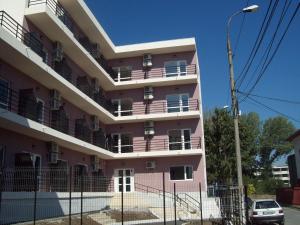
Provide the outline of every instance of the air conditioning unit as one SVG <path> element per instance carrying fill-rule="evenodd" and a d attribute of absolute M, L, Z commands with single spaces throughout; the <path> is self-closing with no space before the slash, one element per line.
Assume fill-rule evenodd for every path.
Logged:
<path fill-rule="evenodd" d="M 53 60 L 57 62 L 61 62 L 63 59 L 63 48 L 61 43 L 59 42 L 55 42 L 53 48 Z"/>
<path fill-rule="evenodd" d="M 152 100 L 154 98 L 153 91 L 153 87 L 147 86 L 145 87 L 144 88 L 144 100 Z"/>
<path fill-rule="evenodd" d="M 152 67 L 152 55 L 150 54 L 144 54 L 143 59 L 143 67 L 146 68 Z"/>
<path fill-rule="evenodd" d="M 57 143 L 53 142 L 48 142 L 49 158 L 49 163 L 54 164 L 56 164 L 58 160 L 59 152 L 59 147 Z"/>
<path fill-rule="evenodd" d="M 98 131 L 99 129 L 99 118 L 97 116 L 93 115 L 91 117 L 91 127 L 93 131 Z"/>
<path fill-rule="evenodd" d="M 99 166 L 100 160 L 98 156 L 94 155 L 92 155 L 91 158 L 91 167 L 92 171 L 98 171 L 99 170 Z"/>
<path fill-rule="evenodd" d="M 146 121 L 144 124 L 144 134 L 147 136 L 151 136 L 155 134 L 154 127 L 154 122 L 152 121 Z"/>
<path fill-rule="evenodd" d="M 156 162 L 154 161 L 147 161 L 146 164 L 146 169 L 155 169 L 156 167 Z"/>
<path fill-rule="evenodd" d="M 100 81 L 96 78 L 92 78 L 91 81 L 91 85 L 94 92 L 94 93 L 98 93 L 100 89 L 99 82 Z"/>
<path fill-rule="evenodd" d="M 59 92 L 60 91 L 58 91 L 54 89 L 52 90 L 50 90 L 50 109 L 53 110 L 58 110 L 60 108 L 61 104 L 61 96 Z"/>

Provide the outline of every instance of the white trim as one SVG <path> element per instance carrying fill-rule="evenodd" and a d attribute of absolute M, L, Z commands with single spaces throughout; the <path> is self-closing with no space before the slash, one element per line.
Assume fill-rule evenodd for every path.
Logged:
<path fill-rule="evenodd" d="M 172 131 L 180 131 L 181 135 L 181 142 L 180 142 L 182 147 L 181 148 L 181 149 L 176 151 L 182 151 L 188 150 L 187 151 L 194 149 L 192 147 L 192 141 L 191 128 L 181 128 L 179 129 L 171 129 L 167 130 L 168 138 L 168 150 L 171 151 L 175 151 L 177 150 L 172 150 L 170 149 L 170 143 L 169 141 L 170 137 L 169 132 Z M 184 131 L 187 130 L 188 130 L 190 135 L 190 140 L 189 142 L 185 142 L 184 139 Z M 190 148 L 189 149 L 185 149 L 185 144 L 186 144 L 188 143 L 190 144 Z M 179 145 L 179 142 L 173 142 L 175 143 L 171 143 L 171 144 L 175 144 L 178 143 Z"/>
<path fill-rule="evenodd" d="M 173 112 L 168 112 L 169 109 L 175 109 L 179 108 L 179 111 L 175 111 L 178 112 L 186 112 L 190 111 L 190 103 L 189 101 L 190 97 L 189 93 L 182 93 L 178 94 L 170 94 L 166 95 L 167 111 L 167 113 L 171 113 Z M 169 107 L 168 101 L 168 97 L 172 97 L 170 96 L 178 96 L 179 98 L 179 106 L 177 107 L 178 106 L 174 107 L 176 106 L 172 107 Z M 187 100 L 187 106 L 184 106 L 183 103 L 182 96 L 186 96 L 185 95 L 189 98 L 187 98 L 188 102 Z M 187 111 L 184 111 L 184 109 L 186 109 L 187 107 Z"/>
<path fill-rule="evenodd" d="M 116 73 L 117 71 L 117 79 L 114 79 L 115 82 L 121 82 L 125 80 L 125 81 L 129 81 L 132 80 L 132 66 L 118 66 L 116 67 L 112 67 L 112 71 L 113 69 Z M 122 69 L 130 70 L 131 74 L 131 76 L 129 77 L 121 77 L 122 73 L 121 75 Z M 131 79 L 128 79 L 129 78 Z"/>
<path fill-rule="evenodd" d="M 125 154 L 121 152 L 123 146 L 124 147 L 128 147 L 132 146 L 133 149 L 133 136 L 131 132 L 124 132 L 122 133 L 112 133 L 111 135 L 112 141 L 113 143 L 113 136 L 118 136 L 118 145 L 116 146 L 114 146 L 112 142 L 112 148 L 113 148 L 117 147 L 118 151 L 117 153 L 120 154 Z M 123 135 L 131 135 L 132 137 L 132 145 L 122 145 L 122 141 L 121 143 L 122 138 L 120 137 Z"/>
<path fill-rule="evenodd" d="M 167 78 L 172 77 L 177 77 L 186 76 L 188 75 L 187 68 L 187 60 L 171 60 L 173 61 L 168 61 L 164 62 L 164 74 L 163 76 Z M 174 67 L 174 70 L 176 67 L 176 73 L 167 73 L 166 68 L 168 68 L 169 67 Z M 185 72 L 181 72 L 181 66 L 185 66 Z M 177 65 L 175 66 L 166 66 L 167 64 L 171 64 L 173 63 Z M 185 64 L 181 65 L 182 61 Z"/>
<path fill-rule="evenodd" d="M 193 181 L 194 179 L 193 180 L 194 176 L 194 169 L 192 165 L 188 164 L 182 164 L 180 165 L 173 165 L 169 166 L 169 180 L 172 181 L 177 181 L 175 182 L 180 181 L 178 182 L 183 181 Z M 171 177 L 171 167 L 184 167 L 184 179 L 182 180 L 172 180 Z M 186 169 L 187 167 L 191 167 L 192 169 L 192 179 L 187 179 L 186 176 Z"/>
<path fill-rule="evenodd" d="M 119 183 L 119 179 L 120 177 L 118 172 L 121 170 L 123 174 L 123 178 L 125 178 L 121 181 L 123 181 L 123 191 L 124 193 L 128 193 L 133 192 L 135 191 L 134 184 L 134 168 L 115 168 L 114 171 L 114 188 L 116 193 L 120 193 L 119 188 L 120 184 Z M 130 191 L 128 192 L 126 190 L 126 178 L 129 176 L 126 176 L 126 170 L 130 170 Z"/>
<path fill-rule="evenodd" d="M 112 99 L 111 101 L 114 105 L 114 102 L 117 102 L 117 111 L 112 112 L 115 114 L 117 114 L 117 117 L 122 117 L 122 113 L 131 112 L 131 115 L 127 115 L 127 116 L 131 116 L 133 113 L 133 99 L 131 98 L 120 98 L 116 99 Z M 129 100 L 131 103 L 131 110 L 122 110 L 122 101 L 126 101 L 124 100 Z"/>

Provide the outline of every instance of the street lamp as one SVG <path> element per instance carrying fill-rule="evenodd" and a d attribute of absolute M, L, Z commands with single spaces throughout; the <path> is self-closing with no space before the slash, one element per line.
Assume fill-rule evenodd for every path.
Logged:
<path fill-rule="evenodd" d="M 227 49 L 229 66 L 230 78 L 231 91 L 232 109 L 234 120 L 235 142 L 236 155 L 237 167 L 237 171 L 238 185 L 241 191 L 243 187 L 242 172 L 241 160 L 240 141 L 239 135 L 238 118 L 239 114 L 238 112 L 238 108 L 236 95 L 235 84 L 234 76 L 233 61 L 233 56 L 229 34 L 231 21 L 233 17 L 238 15 L 242 13 L 247 13 L 256 12 L 260 6 L 256 5 L 251 5 L 231 15 L 227 23 Z"/>

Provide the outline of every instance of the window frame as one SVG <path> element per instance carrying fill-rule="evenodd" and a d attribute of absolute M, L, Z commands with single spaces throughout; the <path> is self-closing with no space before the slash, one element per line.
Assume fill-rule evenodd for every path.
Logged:
<path fill-rule="evenodd" d="M 194 179 L 194 174 L 193 165 L 187 164 L 183 164 L 185 165 L 173 165 L 169 167 L 169 180 L 172 181 L 193 181 Z M 182 180 L 175 180 L 171 179 L 171 168 L 173 167 L 183 167 L 184 169 L 184 179 Z M 187 178 L 186 168 L 189 167 L 192 169 L 192 178 Z"/>
<path fill-rule="evenodd" d="M 1 77 L 0 76 L 0 80 L 6 82 L 7 84 L 7 97 L 6 101 L 7 102 L 1 101 L 5 99 L 0 99 L 0 108 L 8 110 L 9 109 L 10 101 L 10 82 L 8 80 Z"/>
<path fill-rule="evenodd" d="M 133 149 L 133 137 L 132 133 L 128 132 L 129 133 L 125 132 L 127 133 L 113 133 L 111 134 L 112 142 L 112 148 L 116 148 L 117 146 L 118 152 L 117 150 L 117 154 L 123 154 L 128 152 L 122 152 L 122 147 L 132 147 L 132 151 Z M 130 145 L 122 145 L 122 135 L 131 135 L 132 139 L 132 144 Z M 118 145 L 113 145 L 114 136 L 118 136 Z"/>
<path fill-rule="evenodd" d="M 112 112 L 115 114 L 116 114 L 117 117 L 129 116 L 133 115 L 133 99 L 131 98 L 125 98 L 121 99 L 112 99 L 111 101 L 114 106 L 114 102 L 117 102 L 117 111 Z M 123 100 L 127 100 L 131 101 L 132 105 L 131 104 L 131 109 L 129 110 L 122 110 L 122 100 L 125 101 Z M 122 113 L 131 113 L 131 115 L 122 115 Z"/>
<path fill-rule="evenodd" d="M 178 109 L 176 108 L 180 109 L 174 113 L 183 112 L 189 112 L 190 110 L 189 111 L 190 105 L 189 107 L 190 102 L 189 101 L 190 97 L 189 93 L 181 93 L 179 94 L 172 94 L 166 95 L 166 101 L 167 109 L 167 113 L 173 113 L 168 111 L 170 110 L 168 109 Z M 168 101 L 168 97 L 172 97 L 170 96 L 178 96 L 179 98 L 179 105 L 177 106 L 171 106 L 170 108 Z M 183 105 L 182 95 L 183 96 L 187 96 L 187 106 Z M 183 110 L 186 108 L 188 110 Z"/>
<path fill-rule="evenodd" d="M 114 80 L 116 82 L 128 81 L 132 80 L 132 66 L 118 66 L 116 67 L 112 67 L 112 69 L 117 75 L 116 79 L 115 77 Z M 121 77 L 122 74 L 121 73 L 122 69 L 127 70 L 129 70 L 131 72 L 131 76 L 129 77 Z"/>
<path fill-rule="evenodd" d="M 168 61 L 164 62 L 164 77 L 174 77 L 187 76 L 187 60 L 170 60 L 172 61 Z M 167 69 L 168 67 L 172 67 L 176 68 L 176 74 L 175 72 L 173 73 L 167 73 L 166 67 Z M 184 66 L 180 64 L 183 62 L 185 67 L 185 72 L 181 72 L 181 66 Z M 174 63 L 177 65 L 173 66 L 167 66 L 167 64 L 171 64 Z"/>
<path fill-rule="evenodd" d="M 168 150 L 171 151 L 181 151 L 190 150 L 194 149 L 192 147 L 192 139 L 191 141 L 192 135 L 191 128 L 184 128 L 180 129 L 171 129 L 167 131 L 168 135 Z M 172 142 L 172 144 L 177 144 L 181 143 L 181 149 L 179 150 L 171 150 L 170 147 L 170 137 L 169 132 L 172 131 L 180 131 L 181 142 Z M 184 131 L 187 130 L 189 131 L 190 139 L 189 137 L 190 141 L 188 142 L 187 143 L 184 139 Z M 185 148 L 185 144 L 186 144 L 188 143 L 190 144 L 190 148 Z"/>

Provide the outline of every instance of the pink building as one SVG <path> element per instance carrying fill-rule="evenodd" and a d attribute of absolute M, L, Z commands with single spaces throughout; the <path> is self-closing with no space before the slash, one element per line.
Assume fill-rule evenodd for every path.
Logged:
<path fill-rule="evenodd" d="M 1 167 L 16 167 L 32 169 L 48 168 L 52 170 L 72 167 L 85 173 L 111 177 L 115 192 L 131 192 L 135 190 L 135 182 L 159 188 L 163 171 L 169 185 L 177 182 L 181 191 L 185 191 L 184 187 L 189 187 L 189 191 L 195 191 L 201 182 L 202 190 L 206 191 L 206 178 L 202 104 L 200 86 L 200 75 L 195 40 L 191 38 L 120 46 L 115 46 L 84 2 L 83 0 L 2 0 L 0 5 L 0 133 Z M 126 179 L 117 179 L 123 174 Z"/>

